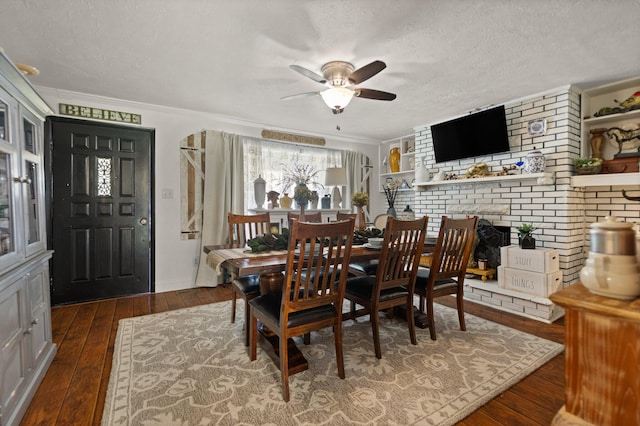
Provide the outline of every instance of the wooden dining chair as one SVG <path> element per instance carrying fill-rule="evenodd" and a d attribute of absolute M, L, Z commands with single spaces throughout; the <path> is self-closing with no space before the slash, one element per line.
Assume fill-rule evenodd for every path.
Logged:
<path fill-rule="evenodd" d="M 229 212 L 228 217 L 229 247 L 244 247 L 248 240 L 269 232 L 270 217 L 268 212 L 263 214 L 249 215 L 236 214 Z M 252 276 L 240 277 L 232 276 L 232 293 L 231 322 L 234 323 L 236 314 L 236 300 L 238 296 L 244 300 L 245 308 L 245 345 L 249 344 L 249 310 L 248 301 L 257 296 L 260 292 L 259 285 L 259 275 L 250 275 Z"/>
<path fill-rule="evenodd" d="M 318 212 L 314 213 L 304 213 L 304 222 L 313 223 L 322 223 L 322 212 Z M 300 220 L 300 213 L 292 212 L 288 212 L 287 217 L 289 225 L 291 226 L 292 219 Z"/>
<path fill-rule="evenodd" d="M 436 340 L 433 303 L 434 299 L 446 295 L 456 295 L 458 316 L 461 330 L 466 331 L 464 316 L 464 279 L 476 232 L 478 220 L 477 216 L 465 219 L 452 219 L 442 215 L 440 228 L 438 237 L 429 268 L 419 267 L 414 291 L 420 298 L 420 309 L 424 314 L 426 302 L 426 313 L 430 330 L 430 336 L 432 340 Z"/>
<path fill-rule="evenodd" d="M 392 316 L 392 309 L 397 306 L 405 306 L 411 344 L 417 345 L 413 312 L 413 290 L 420 258 L 423 248 L 428 219 L 426 216 L 416 220 L 397 220 L 389 215 L 387 222 L 379 261 L 375 275 L 365 275 L 348 278 L 345 291 L 345 298 L 351 301 L 351 311 L 344 315 L 344 319 L 352 319 L 369 313 L 371 323 L 376 357 L 381 359 L 381 348 L 379 332 L 379 312 L 387 309 Z M 356 304 L 364 307 L 356 311 Z"/>
<path fill-rule="evenodd" d="M 319 224 L 300 222 L 294 220 L 291 228 L 286 266 L 282 291 L 263 294 L 249 301 L 251 315 L 250 326 L 250 358 L 255 361 L 257 353 L 258 320 L 279 338 L 279 352 L 283 399 L 289 402 L 289 381 L 287 341 L 291 337 L 304 335 L 316 330 L 333 327 L 338 374 L 341 379 L 345 378 L 342 344 L 342 310 L 344 291 L 346 283 L 346 274 L 341 274 L 340 269 L 345 270 L 350 258 L 354 232 L 354 220 Z M 316 270 L 312 277 L 308 274 L 300 274 L 301 270 Z"/>

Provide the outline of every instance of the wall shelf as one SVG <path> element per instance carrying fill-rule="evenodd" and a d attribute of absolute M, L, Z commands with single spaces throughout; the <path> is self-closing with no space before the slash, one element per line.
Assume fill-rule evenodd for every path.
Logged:
<path fill-rule="evenodd" d="M 438 181 L 418 182 L 414 183 L 414 188 L 419 191 L 423 191 L 430 187 L 434 186 L 453 185 L 481 184 L 486 183 L 497 183 L 507 181 L 513 181 L 536 180 L 537 185 L 547 185 L 555 183 L 555 177 L 554 173 L 533 173 L 531 174 L 520 174 L 501 176 L 496 176 L 473 178 L 458 179 Z"/>
<path fill-rule="evenodd" d="M 618 173 L 616 174 L 603 174 L 583 175 L 571 176 L 571 186 L 575 187 L 613 186 L 619 185 L 622 186 L 640 186 L 640 173 Z"/>

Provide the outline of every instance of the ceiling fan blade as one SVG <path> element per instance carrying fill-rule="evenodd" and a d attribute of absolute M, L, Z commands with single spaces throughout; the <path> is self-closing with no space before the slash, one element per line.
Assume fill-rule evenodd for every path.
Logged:
<path fill-rule="evenodd" d="M 323 77 L 316 73 L 312 71 L 298 65 L 290 65 L 290 69 L 291 69 L 315 81 L 319 83 L 324 84 L 326 83 L 326 81 Z"/>
<path fill-rule="evenodd" d="M 320 92 L 304 92 L 306 93 L 301 93 L 299 94 L 286 96 L 281 98 L 281 100 L 288 100 L 311 96 L 319 95 Z"/>
<path fill-rule="evenodd" d="M 370 89 L 359 88 L 355 90 L 355 96 L 362 98 L 378 100 L 392 101 L 392 100 L 396 99 L 396 95 L 392 93 Z"/>
<path fill-rule="evenodd" d="M 359 84 L 363 82 L 372 77 L 381 71 L 386 68 L 386 64 L 382 61 L 376 60 L 371 63 L 360 68 L 351 73 L 348 78 L 351 84 Z"/>

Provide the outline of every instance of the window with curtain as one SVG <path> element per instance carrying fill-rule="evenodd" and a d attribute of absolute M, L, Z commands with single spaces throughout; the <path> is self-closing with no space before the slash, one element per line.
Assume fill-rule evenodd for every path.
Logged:
<path fill-rule="evenodd" d="M 260 176 L 266 181 L 266 192 L 273 190 L 283 195 L 285 192 L 293 196 L 293 185 L 286 187 L 282 184 L 283 170 L 292 168 L 294 164 L 309 165 L 319 172 L 317 182 L 324 185 L 325 177 L 325 170 L 330 167 L 342 167 L 342 151 L 330 149 L 295 145 L 254 138 L 244 138 L 244 177 L 245 209 L 251 209 L 256 207 L 254 195 L 254 180 Z M 317 190 L 320 198 L 332 188 L 316 187 L 310 186 L 311 190 Z"/>

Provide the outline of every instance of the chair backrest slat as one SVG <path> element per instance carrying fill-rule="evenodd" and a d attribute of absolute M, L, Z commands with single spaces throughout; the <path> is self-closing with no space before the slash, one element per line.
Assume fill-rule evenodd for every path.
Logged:
<path fill-rule="evenodd" d="M 337 221 L 341 221 L 351 219 L 355 219 L 356 217 L 356 213 L 345 213 L 338 211 L 336 214 L 336 219 Z"/>
<path fill-rule="evenodd" d="M 246 215 L 236 214 L 229 212 L 228 219 L 229 245 L 233 247 L 243 247 L 246 245 L 247 241 L 261 235 L 268 233 L 270 224 L 270 220 L 269 213 L 258 214 L 254 215 Z"/>
<path fill-rule="evenodd" d="M 321 212 L 317 212 L 315 213 L 305 213 L 303 222 L 312 223 L 322 223 L 322 214 Z M 287 215 L 288 221 L 291 226 L 291 222 L 293 218 L 294 219 L 300 220 L 300 213 L 290 212 L 288 212 Z"/>

